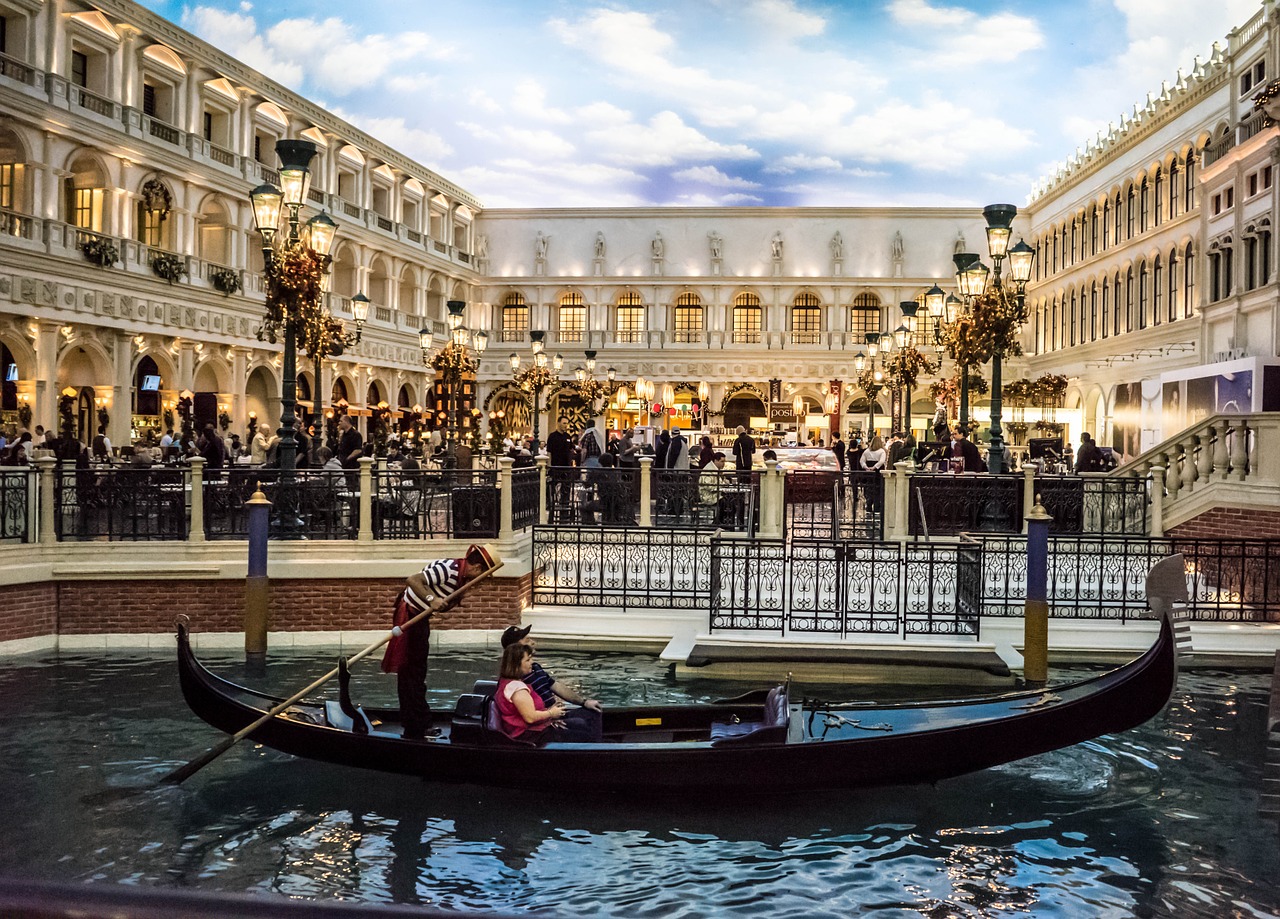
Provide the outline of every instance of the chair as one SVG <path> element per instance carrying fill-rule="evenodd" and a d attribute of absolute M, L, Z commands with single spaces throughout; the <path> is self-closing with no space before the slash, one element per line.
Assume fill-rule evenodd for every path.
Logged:
<path fill-rule="evenodd" d="M 712 724 L 710 738 L 714 746 L 735 745 L 752 745 L 766 743 L 781 743 L 786 739 L 790 718 L 790 711 L 787 685 L 771 689 L 763 706 L 762 719 L 758 721 L 717 722 Z"/>
<path fill-rule="evenodd" d="M 395 538 L 419 538 L 421 534 L 421 515 L 423 504 L 423 493 L 416 485 L 397 485 L 385 496 L 380 496 L 379 501 L 383 523 L 383 536 Z"/>

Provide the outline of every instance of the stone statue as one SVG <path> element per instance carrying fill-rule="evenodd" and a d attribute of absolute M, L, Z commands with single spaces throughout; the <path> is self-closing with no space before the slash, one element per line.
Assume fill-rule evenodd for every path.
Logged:
<path fill-rule="evenodd" d="M 954 245 L 953 252 L 956 254 L 962 253 L 967 251 L 967 244 L 962 231 L 959 231 Z"/>
<path fill-rule="evenodd" d="M 714 260 L 719 260 L 722 256 L 723 239 L 715 230 L 707 234 L 708 236 L 710 251 L 710 257 Z"/>
<path fill-rule="evenodd" d="M 837 230 L 830 241 L 831 259 L 838 261 L 843 259 L 843 242 L 841 233 Z"/>
<path fill-rule="evenodd" d="M 476 238 L 475 245 L 476 256 L 481 259 L 486 259 L 488 256 L 488 244 L 487 235 L 483 234 L 479 234 Z"/>
<path fill-rule="evenodd" d="M 596 235 L 594 246 L 594 257 L 597 259 L 603 259 L 605 256 L 605 237 L 602 231 L 598 231 Z"/>
<path fill-rule="evenodd" d="M 537 235 L 534 242 L 535 250 L 535 256 L 536 260 L 541 261 L 545 260 L 550 236 L 543 235 L 542 231 L 538 231 Z"/>
<path fill-rule="evenodd" d="M 772 259 L 779 260 L 783 257 L 783 238 L 780 230 L 775 232 L 771 240 Z"/>
<path fill-rule="evenodd" d="M 651 243 L 652 257 L 656 260 L 660 260 L 664 258 L 664 241 L 659 230 L 657 231 Z"/>
<path fill-rule="evenodd" d="M 891 251 L 892 259 L 896 262 L 902 261 L 904 257 L 904 243 L 900 231 L 896 231 L 892 240 L 891 247 Z"/>

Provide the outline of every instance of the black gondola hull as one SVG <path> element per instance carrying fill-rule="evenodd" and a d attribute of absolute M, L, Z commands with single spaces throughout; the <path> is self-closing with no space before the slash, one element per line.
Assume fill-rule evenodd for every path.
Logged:
<path fill-rule="evenodd" d="M 527 786 L 532 774 L 554 776 L 557 785 L 578 790 L 759 793 L 931 782 L 1006 763 L 1136 727 L 1157 714 L 1169 700 L 1177 678 L 1173 632 L 1166 617 L 1155 644 L 1138 659 L 1118 669 L 1044 693 L 1022 692 L 975 700 L 840 708 L 837 713 L 871 728 L 888 724 L 892 730 L 842 729 L 824 739 L 809 734 L 807 712 L 794 713 L 788 741 L 743 745 L 723 745 L 706 742 L 630 742 L 591 744 L 548 744 L 540 748 L 452 742 L 448 739 L 412 741 L 376 733 L 364 735 L 299 718 L 299 712 L 322 721 L 322 708 L 306 703 L 266 722 L 249 739 L 292 755 L 342 765 L 424 777 L 435 781 L 513 787 Z M 194 656 L 184 632 L 179 635 L 179 665 L 182 691 L 192 711 L 215 728 L 233 734 L 259 718 L 277 701 L 254 693 L 262 702 L 243 699 L 244 690 L 210 673 Z M 701 712 L 715 705 L 610 710 L 610 721 L 668 719 Z M 394 720 L 396 712 L 370 712 Z"/>

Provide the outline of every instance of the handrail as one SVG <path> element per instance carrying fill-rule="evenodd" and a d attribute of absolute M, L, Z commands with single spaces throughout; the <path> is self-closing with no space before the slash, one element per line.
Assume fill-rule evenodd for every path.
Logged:
<path fill-rule="evenodd" d="M 1193 438 L 1197 438 L 1206 433 L 1233 429 L 1242 422 L 1247 424 L 1253 421 L 1263 419 L 1268 413 L 1249 413 L 1247 414 L 1215 414 L 1204 419 L 1196 424 L 1182 430 L 1141 454 L 1125 462 L 1107 474 L 1112 476 L 1135 475 L 1140 471 L 1144 474 L 1161 459 L 1168 456 L 1179 445 L 1185 446 Z"/>

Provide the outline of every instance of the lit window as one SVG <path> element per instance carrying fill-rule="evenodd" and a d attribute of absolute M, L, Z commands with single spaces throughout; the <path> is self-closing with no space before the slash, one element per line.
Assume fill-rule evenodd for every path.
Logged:
<path fill-rule="evenodd" d="M 674 319 L 675 342 L 697 342 L 701 341 L 703 329 L 703 310 L 700 299 L 696 293 L 684 293 L 677 298 Z"/>
<path fill-rule="evenodd" d="M 501 340 L 505 342 L 522 342 L 529 329 L 529 310 L 523 295 L 516 293 L 511 293 L 504 300 L 502 310 L 502 317 Z"/>
<path fill-rule="evenodd" d="M 640 294 L 633 292 L 627 292 L 620 295 L 617 302 L 615 341 L 619 343 L 642 343 L 645 327 L 645 311 Z"/>
<path fill-rule="evenodd" d="M 586 328 L 586 308 L 583 304 L 583 296 L 575 291 L 562 296 L 559 311 L 558 340 L 562 342 L 583 342 Z"/>
<path fill-rule="evenodd" d="M 762 310 L 759 297 L 752 293 L 742 293 L 736 298 L 733 310 L 733 324 L 732 339 L 734 343 L 759 343 L 762 338 Z"/>
<path fill-rule="evenodd" d="M 821 311 L 819 298 L 811 293 L 801 293 L 795 298 L 792 314 L 792 342 L 799 344 L 815 344 L 821 341 Z"/>

